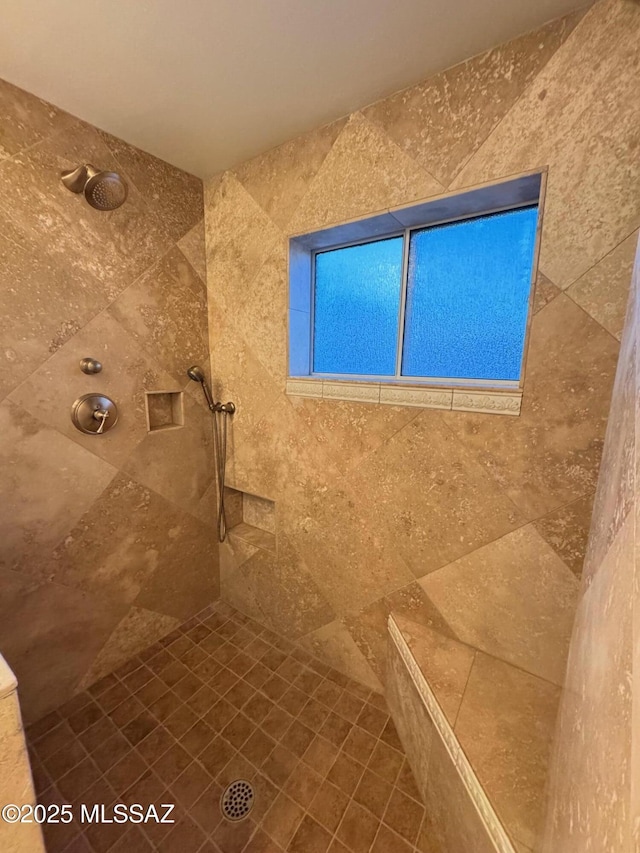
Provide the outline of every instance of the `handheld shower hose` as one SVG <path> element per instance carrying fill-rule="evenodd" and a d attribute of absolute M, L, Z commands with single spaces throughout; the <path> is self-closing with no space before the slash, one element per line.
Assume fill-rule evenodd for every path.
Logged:
<path fill-rule="evenodd" d="M 217 526 L 218 538 L 221 543 L 225 541 L 227 531 L 224 498 L 226 463 L 227 431 L 227 418 L 234 414 L 236 410 L 234 403 L 230 402 L 225 403 L 215 402 L 201 367 L 193 366 L 187 369 L 187 374 L 190 379 L 200 383 L 208 407 L 213 414 L 214 420 L 214 441 L 217 483 L 218 483 L 218 507 Z"/>

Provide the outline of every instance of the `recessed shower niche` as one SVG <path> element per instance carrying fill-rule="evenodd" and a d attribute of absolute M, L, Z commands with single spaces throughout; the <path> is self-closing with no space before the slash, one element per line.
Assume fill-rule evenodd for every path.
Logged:
<path fill-rule="evenodd" d="M 255 547 L 275 553 L 275 502 L 271 500 L 227 487 L 224 491 L 224 498 L 228 531 L 232 535 Z"/>
<path fill-rule="evenodd" d="M 184 425 L 183 392 L 179 391 L 174 392 L 168 391 L 146 392 L 145 404 L 148 432 L 156 432 L 179 428 Z"/>

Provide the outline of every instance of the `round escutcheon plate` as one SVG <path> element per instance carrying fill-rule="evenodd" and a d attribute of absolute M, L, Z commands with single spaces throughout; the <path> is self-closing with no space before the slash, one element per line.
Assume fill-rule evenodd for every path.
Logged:
<path fill-rule="evenodd" d="M 93 393 L 88 393 L 77 399 L 72 406 L 71 417 L 74 426 L 80 431 L 86 434 L 95 435 L 105 434 L 116 425 L 118 418 L 117 406 L 112 399 L 104 395 Z"/>

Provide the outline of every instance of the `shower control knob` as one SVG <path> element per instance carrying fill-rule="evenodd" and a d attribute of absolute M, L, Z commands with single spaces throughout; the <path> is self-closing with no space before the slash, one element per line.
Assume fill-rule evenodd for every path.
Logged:
<path fill-rule="evenodd" d="M 113 429 L 118 419 L 118 414 L 115 402 L 105 395 L 89 393 L 77 399 L 72 406 L 71 417 L 74 426 L 83 433 L 91 435 L 102 435 Z"/>

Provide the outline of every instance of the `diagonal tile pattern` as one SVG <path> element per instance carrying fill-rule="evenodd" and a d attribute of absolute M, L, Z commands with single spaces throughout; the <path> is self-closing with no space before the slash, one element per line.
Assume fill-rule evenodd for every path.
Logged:
<path fill-rule="evenodd" d="M 626 297 L 632 237 L 640 222 L 635 161 L 637 51 L 632 50 L 640 32 L 638 6 L 606 0 L 498 47 L 353 114 L 338 127 L 320 128 L 212 179 L 205 195 L 212 364 L 219 370 L 222 392 L 242 398 L 242 416 L 235 420 L 229 485 L 276 501 L 276 555 L 255 554 L 236 542 L 223 547 L 222 596 L 351 675 L 374 685 L 386 676 L 386 614 L 397 609 L 447 638 L 463 639 L 557 682 L 562 678 L 576 582 L 584 555 L 586 528 L 599 465 L 616 362 L 623 303 Z M 518 418 L 385 407 L 284 396 L 286 369 L 277 338 L 286 324 L 286 257 L 282 250 L 288 235 L 375 213 L 381 208 L 542 167 L 548 172 L 540 271 L 531 327 L 522 412 Z M 548 623 L 563 626 L 522 656 L 523 633 L 513 619 L 498 618 L 506 600 L 526 600 L 532 577 L 550 582 L 540 593 L 529 627 L 541 638 Z M 542 542 L 541 554 L 527 552 L 527 571 L 511 572 L 505 559 L 484 586 L 472 583 L 488 554 L 520 553 L 510 545 L 521 540 Z M 303 568 L 317 595 L 281 582 L 280 561 Z M 471 577 L 468 588 L 470 620 L 456 601 L 456 588 Z M 460 564 L 470 567 L 467 576 L 457 575 Z"/>
<path fill-rule="evenodd" d="M 568 37 L 584 13 L 580 13 L 555 21 L 538 31 L 530 33 L 450 68 L 420 84 L 402 91 L 363 110 L 365 116 L 382 127 L 401 148 L 420 163 L 445 186 L 449 185 L 464 163 L 469 160 Z"/>
<path fill-rule="evenodd" d="M 217 551 L 211 511 L 204 513 L 201 503 L 213 481 L 211 419 L 183 372 L 191 362 L 207 363 L 209 350 L 204 272 L 204 236 L 201 181 L 66 114 L 0 80 L 3 123 L 0 151 L 0 338 L 0 457 L 3 463 L 0 565 L 3 570 L 0 629 L 0 648 L 20 680 L 21 709 L 26 720 L 36 719 L 115 667 L 218 596 Z M 126 204 L 110 213 L 96 211 L 60 184 L 60 172 L 82 162 L 122 172 L 130 190 Z M 100 438 L 79 433 L 68 416 L 73 400 L 92 390 L 112 396 L 119 408 L 118 428 Z M 185 427 L 147 434 L 146 391 L 184 392 Z M 81 357 L 96 357 L 104 366 L 99 376 L 87 376 L 78 369 Z"/>
<path fill-rule="evenodd" d="M 77 817 L 70 825 L 47 824 L 45 835 L 48 853 L 103 853 L 121 851 L 200 853 L 355 853 L 400 851 L 408 853 L 430 853 L 428 834 L 420 833 L 425 811 L 382 696 L 352 680 L 220 601 L 209 607 L 29 728 L 27 734 L 38 798 L 41 803 L 71 804 Z M 174 804 L 174 824 L 84 824 L 79 820 L 80 804 L 110 807 L 115 803 Z M 248 818 L 233 824 L 221 816 L 219 801 L 223 790 L 234 779 L 250 780 L 256 794 Z"/>

